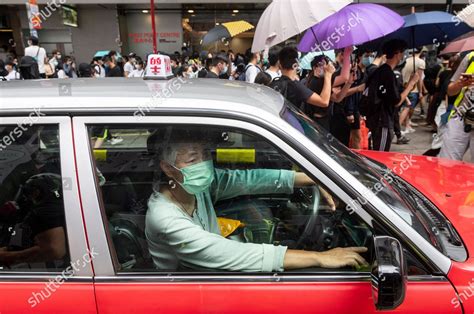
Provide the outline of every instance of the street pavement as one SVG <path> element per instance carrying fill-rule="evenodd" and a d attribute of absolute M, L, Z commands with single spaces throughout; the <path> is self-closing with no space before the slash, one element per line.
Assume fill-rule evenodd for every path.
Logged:
<path fill-rule="evenodd" d="M 399 152 L 408 154 L 421 155 L 431 148 L 431 145 L 433 134 L 431 131 L 432 128 L 428 126 L 422 126 L 424 118 L 420 117 L 418 113 L 415 113 L 412 119 L 412 121 L 420 125 L 416 127 L 412 127 L 416 130 L 416 132 L 408 134 L 405 136 L 411 139 L 408 144 L 400 145 L 395 144 L 396 140 L 396 136 L 393 142 L 391 147 L 391 151 L 395 152 Z"/>
<path fill-rule="evenodd" d="M 430 126 L 423 126 L 424 121 L 425 123 L 425 118 L 420 116 L 419 111 L 415 111 L 415 113 L 412 118 L 412 121 L 420 125 L 416 127 L 413 127 L 416 131 L 405 136 L 411 139 L 408 144 L 400 145 L 395 144 L 396 140 L 396 136 L 392 144 L 391 149 L 392 152 L 397 152 L 416 155 L 422 155 L 431 148 L 431 144 L 433 139 L 433 133 Z M 470 162 L 470 152 L 468 151 L 464 157 L 464 162 Z M 427 112 L 426 108 L 424 112 Z"/>

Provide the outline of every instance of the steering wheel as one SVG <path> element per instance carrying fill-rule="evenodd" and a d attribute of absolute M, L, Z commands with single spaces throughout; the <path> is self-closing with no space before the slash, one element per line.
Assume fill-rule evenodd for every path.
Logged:
<path fill-rule="evenodd" d="M 297 243 L 297 248 L 298 246 L 299 248 L 303 241 L 311 235 L 316 225 L 317 221 L 318 214 L 321 196 L 320 193 L 319 186 L 315 185 L 312 189 L 312 203 L 310 207 L 311 209 L 311 215 L 307 222 L 301 235 Z"/>

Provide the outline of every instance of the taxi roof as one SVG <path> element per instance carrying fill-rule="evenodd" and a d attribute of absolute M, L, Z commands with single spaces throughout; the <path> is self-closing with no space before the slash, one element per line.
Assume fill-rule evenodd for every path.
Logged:
<path fill-rule="evenodd" d="M 284 102 L 283 97 L 272 89 L 261 85 L 249 84 L 244 82 L 212 79 L 188 79 L 176 78 L 169 80 L 144 80 L 140 78 L 117 78 L 95 79 L 71 79 L 29 80 L 0 82 L 0 115 L 11 115 L 17 112 L 23 112 L 41 107 L 43 111 L 65 112 L 70 113 L 85 111 L 90 112 L 108 112 L 112 110 L 123 111 L 132 111 L 140 108 L 149 110 L 158 111 L 162 108 L 201 108 L 238 111 L 248 113 L 265 111 L 274 115 L 280 115 Z"/>

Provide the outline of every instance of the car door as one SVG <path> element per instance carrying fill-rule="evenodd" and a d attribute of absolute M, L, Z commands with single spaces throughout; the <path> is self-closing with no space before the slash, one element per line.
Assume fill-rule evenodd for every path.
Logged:
<path fill-rule="evenodd" d="M 283 190 L 288 181 L 272 178 L 268 181 L 278 193 L 255 186 L 255 192 L 242 185 L 228 197 L 214 203 L 214 207 L 219 217 L 245 223 L 243 230 L 232 235 L 259 245 L 270 244 L 309 250 L 313 249 L 326 250 L 339 246 L 369 246 L 373 235 L 379 235 L 379 230 L 375 228 L 375 219 L 362 209 L 350 214 L 345 209 L 352 199 L 332 180 L 285 142 L 267 130 L 250 123 L 226 119 L 166 116 L 168 117 L 142 117 L 139 121 L 131 117 L 75 117 L 76 146 L 81 153 L 78 163 L 79 179 L 89 240 L 102 253 L 94 261 L 96 299 L 99 313 L 133 312 L 214 313 L 282 313 L 286 312 L 309 313 L 376 313 L 371 288 L 370 267 L 335 269 L 312 268 L 289 271 L 274 270 L 257 272 L 243 266 L 238 270 L 204 267 L 193 255 L 172 269 L 159 258 L 162 252 L 150 249 L 150 244 L 164 239 L 147 231 L 148 198 L 160 189 L 155 183 L 170 184 L 160 171 L 163 155 L 159 152 L 167 149 L 173 134 L 198 134 L 208 132 L 197 140 L 206 143 L 216 167 L 237 176 L 237 171 L 250 171 L 263 168 L 282 171 L 286 174 L 296 171 L 304 172 L 318 183 L 318 188 Z M 418 272 L 409 278 L 405 302 L 393 312 L 414 313 L 460 313 L 450 302 L 457 294 L 444 276 L 435 275 L 407 248 L 411 261 Z M 99 140 L 106 133 L 122 137 L 123 141 L 116 146 Z M 308 229 L 308 224 L 315 212 L 321 217 Z M 221 252 L 210 252 L 220 259 L 231 259 L 237 256 L 222 256 Z M 338 210 L 333 214 L 328 196 L 335 202 Z M 201 227 L 205 230 L 207 221 L 199 215 Z M 369 262 L 373 261 L 370 250 L 365 257 Z"/>
<path fill-rule="evenodd" d="M 72 138 L 71 119 L 67 117 L 42 117 L 31 114 L 29 116 L 9 117 L 0 117 L 0 280 L 0 313 L 96 313 L 92 276 L 91 256 L 88 252 L 81 212 L 77 182 Z"/>

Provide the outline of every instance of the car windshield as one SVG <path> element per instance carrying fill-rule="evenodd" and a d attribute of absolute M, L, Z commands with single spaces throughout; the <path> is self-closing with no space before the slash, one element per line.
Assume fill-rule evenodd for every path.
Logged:
<path fill-rule="evenodd" d="M 419 233 L 426 239 L 439 248 L 438 242 L 431 226 L 432 222 L 419 214 L 410 199 L 413 198 L 408 193 L 406 189 L 399 189 L 394 181 L 403 180 L 397 176 L 386 167 L 382 168 L 378 165 L 354 153 L 336 139 L 329 133 L 315 123 L 292 105 L 288 104 L 282 112 L 281 117 L 313 142 L 374 193 Z M 360 196 L 357 200 L 353 200 L 352 206 L 359 204 L 364 204 L 368 201 Z"/>

